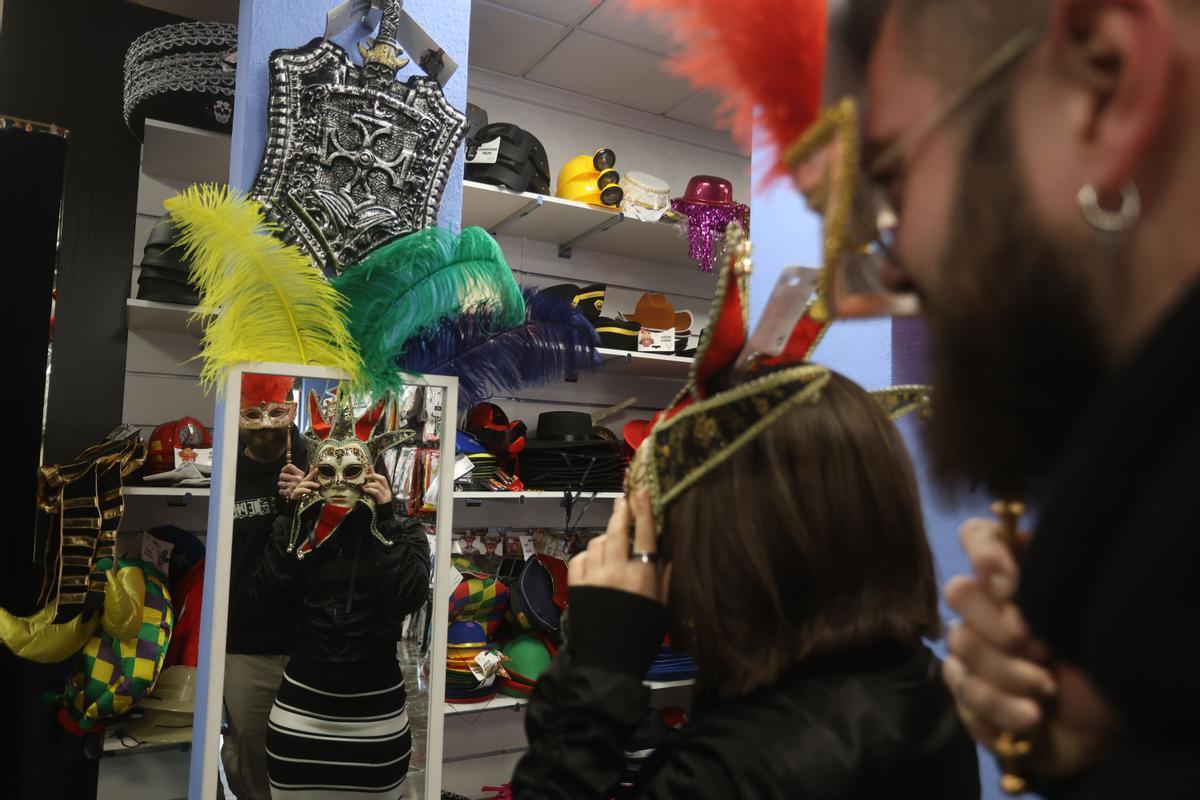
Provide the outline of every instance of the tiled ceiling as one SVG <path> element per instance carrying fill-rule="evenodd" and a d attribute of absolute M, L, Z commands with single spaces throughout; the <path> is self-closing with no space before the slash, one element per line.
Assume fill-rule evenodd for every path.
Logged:
<path fill-rule="evenodd" d="M 666 56 L 670 51 L 670 37 L 645 17 L 634 15 L 625 8 L 625 0 L 472 0 L 472 13 L 469 64 L 559 88 L 714 130 L 717 100 L 709 94 L 692 90 L 686 81 L 666 71 Z"/>

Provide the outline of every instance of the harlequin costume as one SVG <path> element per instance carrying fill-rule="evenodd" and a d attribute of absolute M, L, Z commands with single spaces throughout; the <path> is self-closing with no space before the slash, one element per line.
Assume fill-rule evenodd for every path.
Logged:
<path fill-rule="evenodd" d="M 272 539 L 252 586 L 256 604 L 272 613 L 295 615 L 299 622 L 298 641 L 279 686 L 267 736 L 267 757 L 273 798 L 355 796 L 402 797 L 411 748 L 404 680 L 395 654 L 405 618 L 426 603 L 430 574 L 430 552 L 424 526 L 416 520 L 398 516 L 391 503 L 378 505 L 362 489 L 367 469 L 385 449 L 412 437 L 412 430 L 374 434 L 386 404 L 382 401 L 356 416 L 348 391 L 340 393 L 327 413 L 312 393 L 309 398 L 311 429 L 305 433 L 305 445 L 322 491 L 301 498 L 294 513 L 277 517 Z"/>

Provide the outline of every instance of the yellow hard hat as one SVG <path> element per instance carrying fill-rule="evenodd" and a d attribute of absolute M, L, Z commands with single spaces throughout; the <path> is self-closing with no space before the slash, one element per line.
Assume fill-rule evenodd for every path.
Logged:
<path fill-rule="evenodd" d="M 558 186 L 563 186 L 581 176 L 588 173 L 599 173 L 610 169 L 615 166 L 616 157 L 612 150 L 601 148 L 591 155 L 579 155 L 567 161 L 560 170 L 558 178 Z"/>
<path fill-rule="evenodd" d="M 620 205 L 625 193 L 619 185 L 619 178 L 613 169 L 606 172 L 579 177 L 565 184 L 560 184 L 556 195 L 561 198 L 578 202 L 615 207 Z"/>

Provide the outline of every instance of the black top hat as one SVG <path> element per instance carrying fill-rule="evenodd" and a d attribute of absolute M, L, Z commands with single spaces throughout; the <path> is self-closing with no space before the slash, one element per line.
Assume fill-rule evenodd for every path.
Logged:
<path fill-rule="evenodd" d="M 592 432 L 593 426 L 591 415 L 587 413 L 571 411 L 552 411 L 539 414 L 537 427 L 534 437 L 527 440 L 526 450 L 541 449 L 560 449 L 565 447 L 594 446 L 611 446 L 607 441 L 594 437 Z"/>

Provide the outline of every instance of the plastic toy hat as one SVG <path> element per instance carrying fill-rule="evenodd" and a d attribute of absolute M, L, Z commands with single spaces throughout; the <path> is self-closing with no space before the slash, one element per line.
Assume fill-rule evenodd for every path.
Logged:
<path fill-rule="evenodd" d="M 293 378 L 286 376 L 247 374 L 242 378 L 239 426 L 246 430 L 287 428 L 294 422 L 297 410 L 297 403 L 291 399 L 294 382 Z"/>
<path fill-rule="evenodd" d="M 578 155 L 567 161 L 560 169 L 557 186 L 561 187 L 575 179 L 591 173 L 599 173 L 611 169 L 615 166 L 616 157 L 612 150 L 602 148 L 590 156 L 586 155 Z"/>
<path fill-rule="evenodd" d="M 614 169 L 598 173 L 593 172 L 581 175 L 565 183 L 560 182 L 555 196 L 573 201 L 613 207 L 621 205 L 624 195 L 624 191 L 619 184 L 620 176 Z"/>
<path fill-rule="evenodd" d="M 818 313 L 824 308 L 819 290 L 796 315 L 796 320 L 778 352 L 748 352 L 748 284 L 751 267 L 751 245 L 735 222 L 729 226 L 726 238 L 727 257 L 720 274 L 709 322 L 702 335 L 686 386 L 668 407 L 652 418 L 626 475 L 626 491 L 648 491 L 661 535 L 666 529 L 665 511 L 681 494 L 790 411 L 817 400 L 830 375 L 827 369 L 807 361 L 829 325 L 828 318 Z M 875 394 L 892 417 L 927 406 L 928 390 L 923 387 L 895 387 Z"/>

